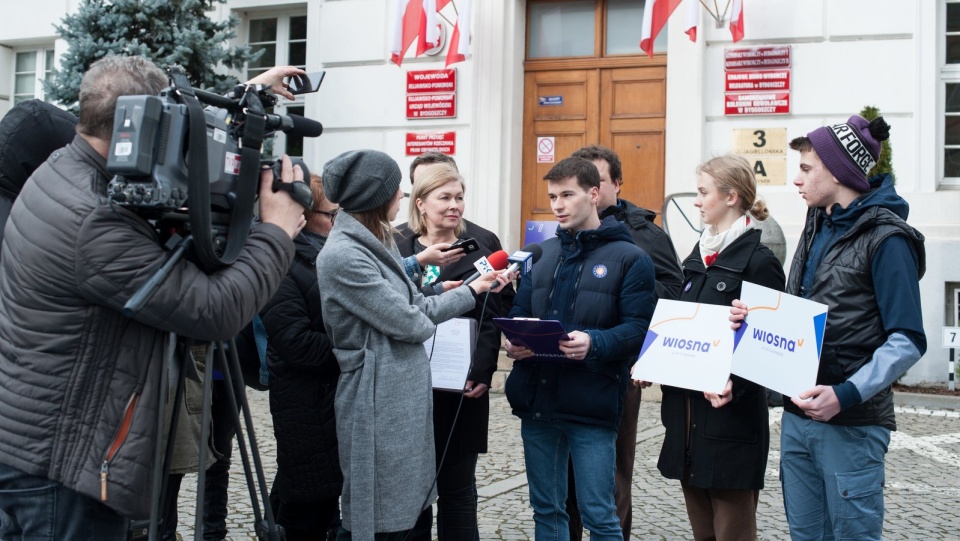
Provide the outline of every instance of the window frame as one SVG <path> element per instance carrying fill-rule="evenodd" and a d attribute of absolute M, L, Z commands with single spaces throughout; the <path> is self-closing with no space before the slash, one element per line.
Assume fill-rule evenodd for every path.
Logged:
<path fill-rule="evenodd" d="M 947 32 L 947 6 L 951 4 L 960 5 L 960 0 L 943 0 L 939 5 L 938 40 L 938 59 L 939 69 L 937 115 L 937 176 L 939 180 L 939 188 L 960 189 L 960 176 L 950 178 L 946 174 L 946 150 L 960 150 L 960 144 L 946 145 L 946 118 L 951 117 L 960 117 L 960 111 L 951 113 L 946 112 L 947 90 L 947 85 L 960 84 L 960 62 L 947 64 L 946 36 L 960 36 L 960 31 Z"/>
<path fill-rule="evenodd" d="M 44 82 L 52 73 L 57 61 L 53 44 L 47 44 L 37 47 L 23 47 L 14 49 L 13 56 L 12 75 L 10 85 L 10 100 L 11 106 L 21 102 L 32 99 L 45 100 Z M 16 88 L 18 76 L 30 73 L 43 76 L 36 78 L 36 84 L 32 95 L 28 96 L 24 93 L 18 93 Z M 17 67 L 19 55 L 30 53 L 36 54 L 33 71 L 17 71 Z M 48 62 L 48 54 L 52 56 Z"/>
<path fill-rule="evenodd" d="M 284 65 L 290 65 L 290 45 L 294 43 L 310 44 L 308 13 L 305 9 L 278 11 L 252 11 L 247 13 L 244 22 L 244 29 L 248 38 L 248 42 L 252 47 L 263 44 L 272 43 L 276 46 L 274 60 L 271 66 Z M 249 42 L 250 28 L 254 20 L 276 19 L 276 39 L 274 42 Z M 272 143 L 266 140 L 264 148 L 264 154 L 277 158 L 287 152 L 288 140 L 287 134 L 279 131 L 274 135 Z M 280 99 L 270 112 L 274 114 L 289 114 L 288 109 L 295 109 L 294 114 L 302 115 L 305 110 L 305 95 L 298 95 L 294 101 Z M 302 38 L 290 39 L 292 25 L 291 20 L 297 17 L 304 17 L 307 35 Z M 244 67 L 244 81 L 251 78 L 249 67 Z M 300 142 L 301 154 L 291 156 L 302 158 L 302 154 L 305 148 L 305 142 Z M 297 64 L 296 66 L 306 70 L 306 64 Z"/>

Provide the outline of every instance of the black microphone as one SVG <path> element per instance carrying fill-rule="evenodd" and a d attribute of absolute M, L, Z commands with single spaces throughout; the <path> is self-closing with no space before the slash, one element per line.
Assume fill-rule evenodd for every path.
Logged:
<path fill-rule="evenodd" d="M 279 129 L 291 135 L 305 137 L 318 137 L 322 134 L 323 128 L 320 122 L 297 115 L 282 115 L 266 114 L 266 128 L 269 130 L 275 130 Z"/>

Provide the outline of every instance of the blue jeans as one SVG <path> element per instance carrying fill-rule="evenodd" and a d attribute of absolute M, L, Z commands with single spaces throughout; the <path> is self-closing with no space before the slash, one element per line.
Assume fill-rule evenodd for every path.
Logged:
<path fill-rule="evenodd" d="M 885 457 L 890 439 L 890 430 L 879 426 L 838 426 L 810 420 L 785 412 L 782 416 L 780 473 L 786 514 L 791 536 L 794 541 L 811 540 L 881 540 L 884 511 L 883 494 Z"/>
<path fill-rule="evenodd" d="M 19 541 L 27 539 L 34 541 L 124 541 L 127 537 L 127 520 L 99 502 L 68 489 L 61 484 L 42 477 L 30 475 L 0 463 L 0 538 L 4 541 Z"/>
<path fill-rule="evenodd" d="M 524 446 L 526 470 L 535 523 L 535 537 L 537 541 L 569 541 L 568 515 L 566 510 L 568 463 L 572 459 L 578 505 L 584 526 L 590 531 L 592 541 L 623 541 L 623 536 L 616 512 L 615 491 L 615 442 L 617 434 L 614 429 L 564 422 L 541 422 L 522 420 L 521 433 Z"/>

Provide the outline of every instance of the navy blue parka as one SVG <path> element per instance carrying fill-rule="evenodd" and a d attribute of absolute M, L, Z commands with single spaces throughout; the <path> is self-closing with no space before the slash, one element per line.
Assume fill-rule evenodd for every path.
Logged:
<path fill-rule="evenodd" d="M 584 360 L 538 362 L 515 361 L 505 389 L 514 414 L 525 420 L 546 421 L 571 421 L 618 430 L 623 407 L 623 394 L 629 381 L 629 368 L 637 357 L 656 304 L 655 275 L 651 258 L 634 243 L 626 227 L 611 217 L 603 219 L 598 229 L 579 231 L 575 235 L 558 228 L 557 237 L 542 242 L 543 254 L 529 276 L 522 281 L 509 316 L 560 320 L 567 332 L 577 330 L 590 334 L 590 352 Z"/>

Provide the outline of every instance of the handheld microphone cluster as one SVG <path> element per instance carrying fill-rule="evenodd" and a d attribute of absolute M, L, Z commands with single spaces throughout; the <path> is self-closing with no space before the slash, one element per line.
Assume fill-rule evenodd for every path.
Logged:
<path fill-rule="evenodd" d="M 504 250 L 500 250 L 492 254 L 487 258 L 487 262 L 492 266 L 494 270 L 500 270 L 507 269 L 508 274 L 520 269 L 522 277 L 532 269 L 532 265 L 539 259 L 542 254 L 542 248 L 537 243 L 532 243 L 525 246 L 520 250 L 515 252 L 509 256 Z M 469 277 L 464 281 L 464 285 L 468 285 L 480 277 L 483 274 L 479 271 Z"/>

